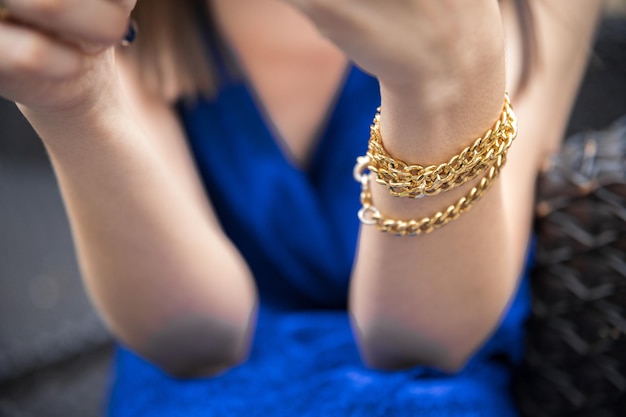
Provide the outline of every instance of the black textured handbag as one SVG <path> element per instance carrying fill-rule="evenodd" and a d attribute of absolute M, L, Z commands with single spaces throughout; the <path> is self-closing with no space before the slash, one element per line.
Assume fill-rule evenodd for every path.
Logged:
<path fill-rule="evenodd" d="M 538 180 L 535 230 L 537 237 L 536 263 L 531 276 L 533 295 L 532 315 L 528 323 L 527 351 L 524 367 L 517 377 L 515 389 L 522 414 L 529 417 L 591 417 L 626 416 L 626 115 L 605 131 L 575 135 L 567 140 L 563 148 L 552 160 L 550 166 Z"/>

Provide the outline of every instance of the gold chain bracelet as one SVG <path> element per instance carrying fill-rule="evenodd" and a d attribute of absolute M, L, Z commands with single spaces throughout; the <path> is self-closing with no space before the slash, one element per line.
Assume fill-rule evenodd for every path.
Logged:
<path fill-rule="evenodd" d="M 457 155 L 452 157 L 449 162 L 438 165 L 423 166 L 419 165 L 411 165 L 390 156 L 383 146 L 380 131 L 380 108 L 375 117 L 368 146 L 369 170 L 376 175 L 376 182 L 385 185 L 393 196 L 415 198 L 433 195 L 455 188 L 477 177 L 493 165 L 496 160 L 505 156 L 517 134 L 517 119 L 511 106 L 509 96 L 505 93 L 504 103 L 501 115 L 492 128 Z"/>
<path fill-rule="evenodd" d="M 407 235 L 411 236 L 429 233 L 456 219 L 463 213 L 468 211 L 485 193 L 491 186 L 499 174 L 506 161 L 506 155 L 499 155 L 489 169 L 486 175 L 480 180 L 479 184 L 474 187 L 463 197 L 443 211 L 438 212 L 432 216 L 416 220 L 402 220 L 387 218 L 374 206 L 370 186 L 370 175 L 366 172 L 371 162 L 368 156 L 358 157 L 354 170 L 355 180 L 361 184 L 361 190 L 360 199 L 362 207 L 358 213 L 359 220 L 365 225 L 376 225 L 379 230 L 402 236 Z"/>

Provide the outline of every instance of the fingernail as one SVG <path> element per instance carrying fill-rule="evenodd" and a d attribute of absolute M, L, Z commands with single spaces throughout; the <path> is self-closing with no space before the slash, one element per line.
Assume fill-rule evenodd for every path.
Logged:
<path fill-rule="evenodd" d="M 138 34 L 138 29 L 137 24 L 135 20 L 131 18 L 132 19 L 129 19 L 127 31 L 121 43 L 122 46 L 128 46 L 135 42 L 136 39 Z"/>

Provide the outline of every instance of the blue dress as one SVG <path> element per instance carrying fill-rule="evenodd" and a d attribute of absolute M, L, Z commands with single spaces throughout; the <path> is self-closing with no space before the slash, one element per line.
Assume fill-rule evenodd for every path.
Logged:
<path fill-rule="evenodd" d="M 253 91 L 242 78 L 231 77 L 223 81 L 215 98 L 179 105 L 179 112 L 200 173 L 225 231 L 243 254 L 255 276 L 261 301 L 258 323 L 249 360 L 219 377 L 183 381 L 171 378 L 124 347 L 117 348 L 108 413 L 109 417 L 310 416 L 482 416 L 505 417 L 518 415 L 509 390 L 512 370 L 523 355 L 523 324 L 529 309 L 529 295 L 525 277 L 496 330 L 460 374 L 450 375 L 426 367 L 390 372 L 374 371 L 364 366 L 359 357 L 346 312 L 348 286 L 357 240 L 360 189 L 351 174 L 356 157 L 365 153 L 371 120 L 380 99 L 377 80 L 351 66 L 319 133 L 316 151 L 305 168 L 295 164 L 256 99 Z"/>

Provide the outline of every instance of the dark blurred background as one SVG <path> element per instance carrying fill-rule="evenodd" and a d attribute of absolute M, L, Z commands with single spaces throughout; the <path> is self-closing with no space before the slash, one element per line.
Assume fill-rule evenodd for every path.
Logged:
<path fill-rule="evenodd" d="M 42 145 L 13 104 L 0 100 L 0 417 L 95 417 L 103 414 L 112 346 L 111 338 L 88 301 L 80 280 L 66 218 L 53 174 Z M 568 126 L 567 136 L 577 132 L 601 129 L 626 113 L 626 21 L 623 16 L 624 2 L 619 0 L 604 20 L 595 43 L 587 73 Z"/>
<path fill-rule="evenodd" d="M 0 417 L 88 417 L 102 415 L 101 411 L 112 344 L 110 337 L 87 299 L 80 280 L 66 218 L 55 180 L 42 145 L 13 104 L 0 100 Z"/>

